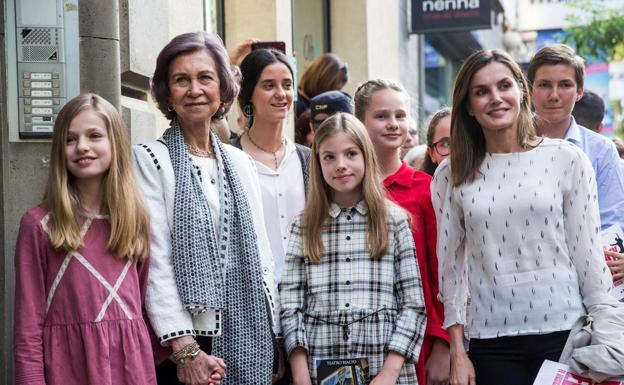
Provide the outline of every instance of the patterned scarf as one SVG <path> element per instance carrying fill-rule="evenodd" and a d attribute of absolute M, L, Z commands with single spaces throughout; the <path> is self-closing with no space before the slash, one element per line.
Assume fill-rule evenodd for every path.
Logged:
<path fill-rule="evenodd" d="M 215 134 L 211 132 L 211 141 L 217 162 L 220 204 L 219 223 L 219 235 L 213 225 L 210 209 L 190 157 L 187 152 L 185 141 L 176 118 L 163 136 L 168 148 L 175 177 L 175 193 L 172 236 L 172 258 L 178 291 L 185 308 L 194 315 L 210 309 L 221 310 L 223 335 L 212 339 L 212 354 L 224 359 L 227 366 L 226 377 L 221 384 L 270 384 L 273 358 L 272 336 L 263 285 L 256 233 L 253 228 L 253 219 L 250 206 L 236 169 L 227 151 Z"/>

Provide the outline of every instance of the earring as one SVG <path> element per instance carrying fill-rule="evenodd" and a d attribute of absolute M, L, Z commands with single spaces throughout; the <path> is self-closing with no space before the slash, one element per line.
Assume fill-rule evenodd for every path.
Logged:
<path fill-rule="evenodd" d="M 174 109 L 172 105 L 169 105 L 167 108 L 168 111 L 170 112 L 174 111 Z"/>
<path fill-rule="evenodd" d="M 253 115 L 253 108 L 251 104 L 248 104 L 244 106 L 243 111 L 244 114 L 248 119 L 252 117 Z"/>

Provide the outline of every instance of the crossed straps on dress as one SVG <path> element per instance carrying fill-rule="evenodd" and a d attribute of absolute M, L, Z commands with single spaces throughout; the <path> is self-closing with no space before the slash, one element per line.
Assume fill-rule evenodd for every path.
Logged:
<path fill-rule="evenodd" d="M 54 279 L 46 300 L 46 313 L 47 313 L 55 294 L 56 290 L 64 275 L 72 259 L 76 260 L 81 264 L 107 289 L 109 293 L 100 310 L 94 322 L 100 322 L 103 318 L 109 306 L 114 299 L 118 304 L 128 319 L 133 320 L 132 316 L 125 302 L 121 299 L 117 293 L 126 276 L 128 271 L 132 264 L 130 260 L 127 261 L 113 286 L 109 283 L 93 265 L 87 261 L 85 257 L 75 250 L 67 253 Z M 81 237 L 84 237 L 91 225 L 93 218 L 87 218 L 81 227 L 80 231 Z M 50 218 L 50 214 L 47 214 L 41 221 L 42 229 L 49 235 L 47 224 Z"/>

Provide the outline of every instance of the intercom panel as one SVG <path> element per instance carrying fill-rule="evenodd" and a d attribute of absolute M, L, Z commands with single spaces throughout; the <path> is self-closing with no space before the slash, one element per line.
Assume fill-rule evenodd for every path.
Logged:
<path fill-rule="evenodd" d="M 8 8 L 6 14 L 12 23 L 7 23 L 7 58 L 10 65 L 7 65 L 8 95 L 14 103 L 9 116 L 12 120 L 10 140 L 14 141 L 50 138 L 58 112 L 65 102 L 79 93 L 79 70 L 78 49 L 79 45 L 77 0 L 72 1 L 50 0 L 10 0 L 5 3 Z"/>

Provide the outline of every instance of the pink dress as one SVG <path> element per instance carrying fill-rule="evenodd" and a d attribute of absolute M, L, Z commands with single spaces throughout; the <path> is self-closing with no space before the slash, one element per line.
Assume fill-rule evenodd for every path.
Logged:
<path fill-rule="evenodd" d="M 16 384 L 41 385 L 131 385 L 156 384 L 154 365 L 150 337 L 142 312 L 143 293 L 147 277 L 148 264 L 144 262 L 138 264 L 114 257 L 105 250 L 110 231 L 110 223 L 103 217 L 88 219 L 82 229 L 85 247 L 75 252 L 56 250 L 51 246 L 46 226 L 48 218 L 45 208 L 39 206 L 29 210 L 22 218 L 17 242 L 15 259 L 16 275 L 14 347 Z"/>

